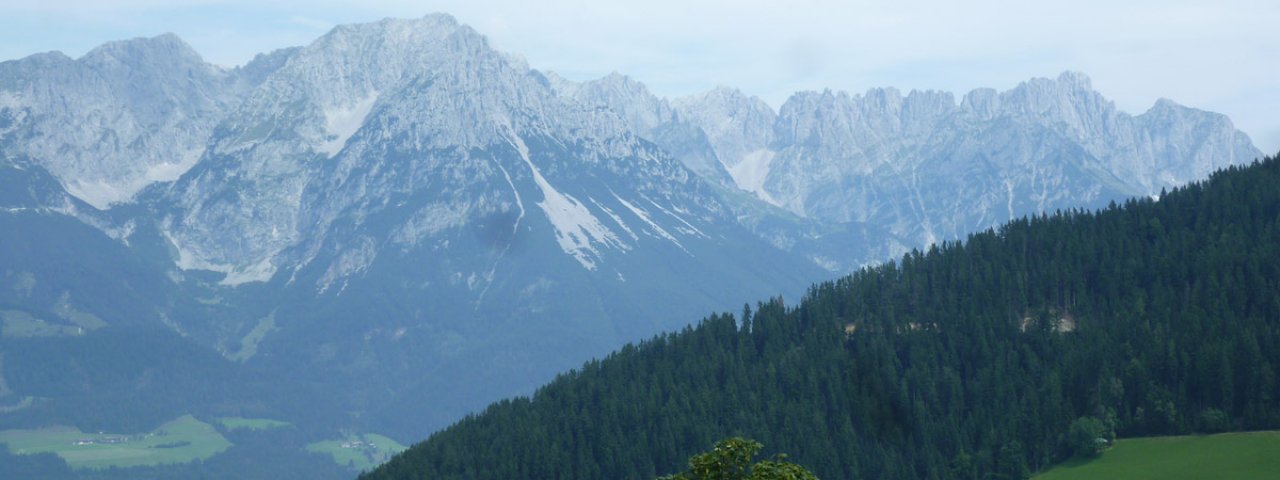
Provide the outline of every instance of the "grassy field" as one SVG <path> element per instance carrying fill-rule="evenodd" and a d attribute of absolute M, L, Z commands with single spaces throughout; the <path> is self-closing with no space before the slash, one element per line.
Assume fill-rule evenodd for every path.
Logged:
<path fill-rule="evenodd" d="M 54 427 L 35 430 L 7 430 L 0 433 L 0 443 L 6 443 L 11 452 L 17 454 L 52 452 L 63 458 L 74 469 L 121 467 L 182 463 L 208 458 L 229 448 L 231 444 L 212 426 L 187 415 L 166 423 L 152 432 L 139 434 L 85 433 L 70 427 Z"/>
<path fill-rule="evenodd" d="M 77 326 L 82 327 L 84 331 L 95 330 L 107 326 L 107 322 L 96 316 L 90 313 L 80 311 L 72 306 L 71 299 L 69 292 L 64 292 L 58 304 L 54 306 L 54 313 L 63 319 Z"/>
<path fill-rule="evenodd" d="M 19 338 L 78 335 L 83 333 L 84 329 L 78 326 L 73 326 L 50 323 L 24 312 L 11 310 L 0 310 L 0 335 L 7 338 Z"/>
<path fill-rule="evenodd" d="M 1033 478 L 1037 480 L 1117 479 L 1136 480 L 1154 479 L 1171 480 L 1219 478 L 1238 480 L 1259 480 L 1280 478 L 1280 432 L 1273 431 L 1193 436 L 1140 438 L 1119 440 L 1099 458 L 1089 461 L 1074 459 Z"/>
<path fill-rule="evenodd" d="M 307 446 L 307 450 L 312 452 L 329 454 L 339 465 L 348 466 L 358 471 L 365 471 L 384 463 L 396 454 L 408 448 L 391 439 L 377 434 L 364 434 L 351 437 L 346 440 L 333 440 L 314 443 Z"/>
<path fill-rule="evenodd" d="M 266 430 L 274 428 L 286 427 L 292 425 L 288 422 L 270 419 L 262 419 L 235 417 L 224 417 L 217 419 L 217 422 L 227 430 Z"/>

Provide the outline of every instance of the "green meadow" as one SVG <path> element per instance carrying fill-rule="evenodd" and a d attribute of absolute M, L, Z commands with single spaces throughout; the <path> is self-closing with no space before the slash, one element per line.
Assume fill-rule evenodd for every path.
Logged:
<path fill-rule="evenodd" d="M 164 424 L 152 432 L 136 434 L 86 433 L 71 427 L 52 427 L 33 430 L 8 430 L 0 432 L 0 443 L 6 444 L 13 454 L 55 453 L 76 469 L 89 469 L 113 467 L 128 467 L 185 463 L 208 458 L 229 448 L 231 444 L 212 426 L 187 415 Z"/>
<path fill-rule="evenodd" d="M 313 443 L 307 446 L 307 450 L 311 452 L 327 454 L 333 457 L 334 461 L 340 465 L 349 467 L 358 471 L 366 471 L 388 461 L 392 456 L 408 448 L 387 437 L 376 434 L 354 435 L 346 440 L 332 440 Z"/>
<path fill-rule="evenodd" d="M 25 312 L 10 310 L 0 310 L 0 336 L 8 338 L 19 338 L 61 336 L 71 336 L 83 333 L 84 329 L 78 326 L 51 323 L 33 316 Z"/>
<path fill-rule="evenodd" d="M 287 422 L 271 419 L 246 418 L 238 417 L 225 417 L 217 419 L 217 423 L 225 429 L 229 431 L 240 430 L 266 430 L 290 426 L 291 424 Z"/>
<path fill-rule="evenodd" d="M 1280 473 L 1280 431 L 1189 436 L 1120 439 L 1099 458 L 1090 460 L 1074 459 L 1032 478 L 1036 480 L 1077 480 L 1110 478 L 1132 480 L 1183 480 L 1217 478 L 1240 480 L 1254 480 L 1275 479 Z"/>

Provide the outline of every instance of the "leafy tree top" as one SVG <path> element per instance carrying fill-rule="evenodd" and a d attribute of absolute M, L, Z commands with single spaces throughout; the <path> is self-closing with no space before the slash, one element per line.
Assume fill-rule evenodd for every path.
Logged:
<path fill-rule="evenodd" d="M 816 476 L 803 467 L 785 460 L 786 456 L 781 454 L 770 460 L 762 460 L 752 465 L 751 461 L 762 448 L 762 444 L 748 439 L 733 437 L 718 442 L 711 451 L 695 455 L 689 460 L 690 469 L 684 472 L 659 478 L 659 480 L 817 480 Z"/>

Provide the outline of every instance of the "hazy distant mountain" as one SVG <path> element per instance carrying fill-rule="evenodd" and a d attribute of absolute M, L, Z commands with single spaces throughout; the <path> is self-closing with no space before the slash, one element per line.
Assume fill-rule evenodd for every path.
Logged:
<path fill-rule="evenodd" d="M 442 404 L 428 415 L 435 427 L 488 399 L 531 388 L 554 373 L 637 337 L 680 326 L 702 312 L 784 292 L 795 294 L 822 273 L 799 258 L 773 248 L 741 227 L 718 195 L 661 149 L 629 132 L 622 118 L 610 111 L 588 108 L 557 96 L 544 75 L 489 47 L 483 36 L 445 16 L 340 27 L 294 55 L 218 125 L 199 164 L 176 182 L 149 191 L 142 196 L 177 255 L 178 267 L 225 272 L 224 286 L 267 281 L 269 289 L 288 291 L 298 304 L 281 306 L 264 348 L 289 361 L 304 360 L 392 389 L 414 390 L 414 402 L 426 396 Z M 336 351 L 316 362 L 315 350 Z M 368 358 L 372 347 L 383 360 Z"/>
<path fill-rule="evenodd" d="M 531 389 L 561 371 L 633 339 L 682 326 L 705 312 L 783 293 L 793 297 L 825 273 L 797 255 L 778 250 L 740 225 L 720 194 L 661 148 L 631 132 L 622 116 L 559 96 L 547 77 L 514 58 L 492 50 L 482 36 L 444 15 L 339 27 L 307 47 L 279 52 L 236 71 L 221 72 L 189 55 L 190 68 L 225 82 L 184 93 L 197 98 L 217 97 L 200 119 L 173 106 L 157 109 L 184 122 L 175 127 L 199 146 L 194 164 L 174 181 L 155 183 L 105 214 L 64 208 L 56 213 L 94 224 L 140 257 L 168 257 L 155 274 L 212 307 L 165 311 L 163 295 L 148 300 L 174 328 L 227 355 L 275 372 L 315 371 L 328 386 L 320 403 L 359 413 L 360 421 L 403 436 L 441 426 L 489 400 Z M 60 157 L 29 148 L 18 139 L 29 131 L 13 128 L 5 151 L 53 169 L 64 167 Z M 80 102 L 119 101 L 123 112 L 138 107 L 108 89 L 84 94 Z M 98 178 L 67 168 L 53 174 L 75 195 L 81 178 Z M 141 53 L 133 70 L 145 71 L 167 85 L 165 68 L 152 68 Z M 54 181 L 50 199 L 71 202 Z M 41 283 L 59 281 L 49 272 L 33 271 Z M 426 399 L 435 406 L 405 413 Z M 172 152 L 157 149 L 152 155 L 163 160 Z M 137 43 L 177 41 L 169 36 Z M 109 286 L 111 278 L 88 277 Z"/>
<path fill-rule="evenodd" d="M 1068 71 L 1055 79 L 1032 79 L 1005 93 L 983 88 L 969 93 L 958 103 L 950 93 L 914 91 L 905 96 L 893 88 L 873 89 L 861 96 L 829 91 L 796 93 L 776 113 L 763 101 L 723 87 L 701 95 L 674 100 L 668 110 L 654 108 L 656 100 L 639 94 L 644 86 L 625 89 L 610 86 L 636 84 L 613 76 L 564 90 L 586 101 L 623 111 L 657 112 L 653 115 L 626 115 L 637 132 L 653 132 L 681 124 L 703 132 L 692 142 L 664 145 L 713 182 L 721 180 L 715 169 L 726 171 L 737 188 L 801 218 L 830 223 L 885 226 L 900 249 L 952 238 L 1028 214 L 1075 207 L 1098 206 L 1125 196 L 1158 194 L 1160 190 L 1200 178 L 1217 168 L 1254 160 L 1262 155 L 1224 115 L 1184 107 L 1163 99 L 1143 115 L 1130 116 L 1093 90 L 1086 76 Z M 843 270 L 870 259 L 854 253 L 829 265 Z M 703 151 L 709 145 L 720 165 L 709 167 Z"/>
<path fill-rule="evenodd" d="M 35 55 L 24 59 L 0 63 L 0 141 L 8 153 L 28 156 L 60 179 L 70 193 L 100 209 L 114 202 L 125 201 L 149 183 L 175 180 L 199 159 L 212 131 L 227 109 L 233 106 L 279 61 L 276 56 L 262 55 L 243 68 L 228 70 L 205 63 L 195 51 L 171 33 L 153 38 L 110 42 L 74 60 L 58 52 Z"/>
<path fill-rule="evenodd" d="M 1216 166 L 1252 160 L 1258 153 L 1225 117 L 1164 102 L 1137 118 L 1118 112 L 1077 75 L 1029 82 L 1009 92 L 974 91 L 958 105 L 949 94 L 875 90 L 865 95 L 798 93 L 777 113 L 764 102 L 728 88 L 674 101 L 656 97 L 642 84 L 619 74 L 581 84 L 529 68 L 523 61 L 492 49 L 483 36 L 443 14 L 339 27 L 305 47 L 279 50 L 233 70 L 211 66 L 173 35 L 107 44 L 74 61 L 54 52 L 0 64 L 0 177 L 6 238 L 23 248 L 0 265 L 0 299 L 6 311 L 72 331 L 76 318 L 99 327 L 145 325 L 173 330 L 250 369 L 278 392 L 249 406 L 216 397 L 190 408 L 281 416 L 309 428 L 368 428 L 409 441 L 497 398 L 529 391 L 557 373 L 632 340 L 685 325 L 706 313 L 781 294 L 795 299 L 809 284 L 850 268 L 1032 212 L 1103 203 L 1201 177 Z"/>

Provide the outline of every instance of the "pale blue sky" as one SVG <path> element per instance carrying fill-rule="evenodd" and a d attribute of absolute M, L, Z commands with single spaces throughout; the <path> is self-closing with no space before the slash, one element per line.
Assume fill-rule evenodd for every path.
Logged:
<path fill-rule="evenodd" d="M 444 0 L 368 0 L 357 2 L 326 0 L 0 0 L 0 60 L 56 49 L 75 57 L 106 41 L 171 32 L 178 34 L 211 62 L 229 66 L 244 63 L 256 53 L 310 42 L 334 25 L 445 12 L 485 34 L 497 48 L 526 57 L 532 66 L 582 81 L 618 71 L 644 82 L 659 95 L 679 96 L 727 84 L 763 98 L 776 108 L 794 91 L 830 88 L 858 93 L 873 87 L 947 90 L 960 95 L 975 87 L 1010 88 L 1031 77 L 1052 77 L 1065 70 L 1083 71 L 1093 79 L 1094 87 L 1127 112 L 1139 115 L 1162 96 L 1186 105 L 1227 114 L 1267 154 L 1280 148 L 1280 3 L 1273 0 L 1163 1 L 1082 0 L 957 2 L 942 0 L 868 1 L 789 0 L 657 0 L 622 2 L 579 0 L 510 1 Z"/>

